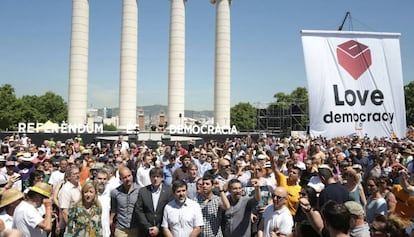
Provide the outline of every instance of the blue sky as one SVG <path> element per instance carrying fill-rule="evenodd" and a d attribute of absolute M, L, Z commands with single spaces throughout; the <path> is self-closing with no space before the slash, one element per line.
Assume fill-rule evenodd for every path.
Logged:
<path fill-rule="evenodd" d="M 277 0 L 233 0 L 231 8 L 232 66 L 231 103 L 248 102 L 256 106 L 262 106 L 274 100 L 273 95 L 278 92 L 290 93 L 294 88 L 307 86 L 300 33 L 301 29 L 316 30 L 336 30 L 341 23 L 346 12 L 351 11 L 351 20 L 346 22 L 344 30 L 387 32 L 401 32 L 401 50 L 404 80 L 404 84 L 414 80 L 414 32 L 412 24 L 414 20 L 414 1 L 408 0 L 395 1 L 375 0 L 316 0 L 312 1 L 302 0 L 281 1 Z M 48 91 L 59 94 L 67 101 L 69 75 L 69 55 L 72 0 L 0 0 L 0 85 L 8 83 L 14 87 L 18 97 L 25 95 L 41 95 Z M 88 87 L 88 107 L 118 107 L 118 97 L 122 0 L 90 0 L 89 72 Z M 139 0 L 138 66 L 137 97 L 138 106 L 157 104 L 167 105 L 168 77 L 169 0 Z M 207 0 L 188 0 L 186 4 L 186 72 L 185 109 L 213 110 L 215 7 Z"/>

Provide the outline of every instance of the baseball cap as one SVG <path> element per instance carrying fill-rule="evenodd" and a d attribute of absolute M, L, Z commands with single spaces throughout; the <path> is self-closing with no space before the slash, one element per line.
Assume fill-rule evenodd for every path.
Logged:
<path fill-rule="evenodd" d="M 352 215 L 355 215 L 360 217 L 364 217 L 365 214 L 362 205 L 354 201 L 348 201 L 344 203 L 344 204 L 348 210 Z"/>

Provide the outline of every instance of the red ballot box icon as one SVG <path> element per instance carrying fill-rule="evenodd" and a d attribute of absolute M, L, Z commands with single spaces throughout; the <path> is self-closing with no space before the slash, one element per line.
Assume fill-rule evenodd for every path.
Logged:
<path fill-rule="evenodd" d="M 337 56 L 339 64 L 357 81 L 361 75 L 369 68 L 372 62 L 371 57 L 371 52 L 369 48 L 365 45 L 353 40 L 351 40 L 341 44 L 337 46 Z"/>

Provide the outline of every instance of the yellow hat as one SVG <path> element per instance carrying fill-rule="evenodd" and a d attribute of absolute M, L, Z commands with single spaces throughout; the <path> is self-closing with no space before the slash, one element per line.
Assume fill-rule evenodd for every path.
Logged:
<path fill-rule="evenodd" d="M 12 203 L 20 199 L 22 199 L 24 198 L 24 194 L 18 190 L 14 188 L 12 188 L 7 190 L 6 190 L 2 193 L 0 203 L 0 208 L 7 206 Z"/>
<path fill-rule="evenodd" d="M 51 185 L 42 182 L 38 182 L 33 186 L 28 189 L 35 192 L 36 192 L 48 198 L 51 196 L 52 189 Z"/>

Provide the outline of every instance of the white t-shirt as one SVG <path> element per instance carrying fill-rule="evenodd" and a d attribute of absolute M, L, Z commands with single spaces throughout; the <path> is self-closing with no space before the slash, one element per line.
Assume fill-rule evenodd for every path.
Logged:
<path fill-rule="evenodd" d="M 162 227 L 169 228 L 171 232 L 174 237 L 189 236 L 192 231 L 194 227 L 200 226 L 200 227 L 204 225 L 202 213 L 201 209 L 198 203 L 188 198 L 187 198 L 185 202 L 181 207 L 177 205 L 175 200 L 170 201 L 165 207 L 163 215 Z"/>
<path fill-rule="evenodd" d="M 288 236 L 292 231 L 292 228 L 294 224 L 292 215 L 291 214 L 289 210 L 286 206 L 284 206 L 279 210 L 274 211 L 274 207 L 273 205 L 269 205 L 265 210 L 263 214 L 264 227 L 263 232 L 263 237 L 271 237 L 271 232 L 276 230 L 277 229 L 280 234 Z"/>
<path fill-rule="evenodd" d="M 13 217 L 8 214 L 7 214 L 5 210 L 3 210 L 0 214 L 0 218 L 4 223 L 5 227 L 4 231 L 12 229 L 13 221 Z"/>
<path fill-rule="evenodd" d="M 137 169 L 136 178 L 136 183 L 138 184 L 139 188 L 141 188 L 151 184 L 151 183 L 150 174 L 149 176 L 150 170 L 154 167 L 152 166 L 149 167 L 141 166 Z"/>
<path fill-rule="evenodd" d="M 110 229 L 110 195 L 105 192 L 103 194 L 99 195 L 98 196 L 98 200 L 100 201 L 102 208 L 101 220 L 102 224 L 103 232 L 103 237 L 110 237 L 111 232 Z"/>
<path fill-rule="evenodd" d="M 41 215 L 35 207 L 23 200 L 16 208 L 14 214 L 13 224 L 13 228 L 17 229 L 23 232 L 23 237 L 46 237 L 48 233 L 37 227 L 36 226 L 44 220 Z"/>
<path fill-rule="evenodd" d="M 65 173 L 60 171 L 61 170 L 57 170 L 57 171 L 52 172 L 50 178 L 48 182 L 50 184 L 54 187 L 59 183 L 63 181 L 64 179 L 64 177 Z"/>

